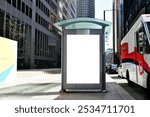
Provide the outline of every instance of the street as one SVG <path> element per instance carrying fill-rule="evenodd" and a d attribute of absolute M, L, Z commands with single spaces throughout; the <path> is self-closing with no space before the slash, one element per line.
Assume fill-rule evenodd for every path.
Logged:
<path fill-rule="evenodd" d="M 133 97 L 137 100 L 148 100 L 146 93 L 146 89 L 143 88 L 135 84 L 134 86 L 130 87 L 129 87 L 126 79 L 124 78 L 118 77 L 118 74 L 109 74 L 110 77 L 124 89 Z"/>

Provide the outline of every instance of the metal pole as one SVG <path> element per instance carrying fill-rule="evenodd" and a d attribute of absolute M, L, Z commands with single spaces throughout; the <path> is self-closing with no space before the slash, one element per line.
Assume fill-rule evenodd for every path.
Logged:
<path fill-rule="evenodd" d="M 115 63 L 115 32 L 116 34 L 115 25 L 115 14 L 114 5 L 113 8 L 113 57 L 111 58 L 113 58 L 112 62 Z"/>
<path fill-rule="evenodd" d="M 101 49 L 102 55 L 101 60 L 102 58 L 101 63 L 101 74 L 102 72 L 101 77 L 101 84 L 102 82 L 101 87 L 103 92 L 107 91 L 106 90 L 106 83 L 105 70 L 105 61 L 104 63 L 105 59 L 105 27 L 102 27 L 101 31 L 102 29 L 101 34 L 101 39 L 102 37 L 101 42 Z"/>
<path fill-rule="evenodd" d="M 103 17 L 105 22 L 105 9 L 103 12 Z"/>

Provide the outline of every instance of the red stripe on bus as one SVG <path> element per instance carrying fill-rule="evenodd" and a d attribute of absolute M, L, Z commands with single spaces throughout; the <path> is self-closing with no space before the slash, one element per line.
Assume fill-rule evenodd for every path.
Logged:
<path fill-rule="evenodd" d="M 134 48 L 134 51 L 130 53 L 129 52 L 128 47 L 128 43 L 123 43 L 121 46 L 121 57 L 122 61 L 124 59 L 133 59 L 135 61 L 142 67 L 149 72 L 150 72 L 150 67 L 149 66 L 144 59 L 143 55 L 141 53 L 137 52 L 137 48 Z"/>

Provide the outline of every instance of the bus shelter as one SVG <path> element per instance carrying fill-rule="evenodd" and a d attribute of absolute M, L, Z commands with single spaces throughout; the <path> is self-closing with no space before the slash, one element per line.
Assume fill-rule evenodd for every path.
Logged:
<path fill-rule="evenodd" d="M 106 31 L 106 27 L 110 26 L 112 24 L 109 22 L 98 19 L 92 18 L 76 18 L 74 19 L 70 19 L 61 21 L 56 23 L 55 26 L 62 29 L 61 50 L 61 59 L 62 67 L 61 65 L 62 71 L 62 83 L 61 87 L 63 91 L 72 90 L 102 90 L 102 91 L 106 89 L 105 70 L 105 34 L 108 34 L 108 31 Z"/>

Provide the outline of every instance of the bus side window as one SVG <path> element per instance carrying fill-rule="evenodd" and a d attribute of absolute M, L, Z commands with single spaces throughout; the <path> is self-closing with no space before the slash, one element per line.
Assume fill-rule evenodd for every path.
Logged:
<path fill-rule="evenodd" d="M 137 42 L 136 40 L 137 44 L 137 51 L 141 53 L 143 52 L 144 48 L 144 33 L 143 29 L 144 31 L 143 27 L 144 26 L 140 27 L 138 31 L 136 33 L 136 38 Z"/>
<path fill-rule="evenodd" d="M 139 32 L 139 52 L 143 52 L 144 44 L 144 37 L 143 39 L 144 32 Z"/>
<path fill-rule="evenodd" d="M 137 44 L 137 51 L 143 54 L 146 53 L 144 54 L 149 54 L 150 52 L 150 47 L 146 33 L 144 29 L 144 26 L 140 27 L 140 29 L 136 32 Z"/>

